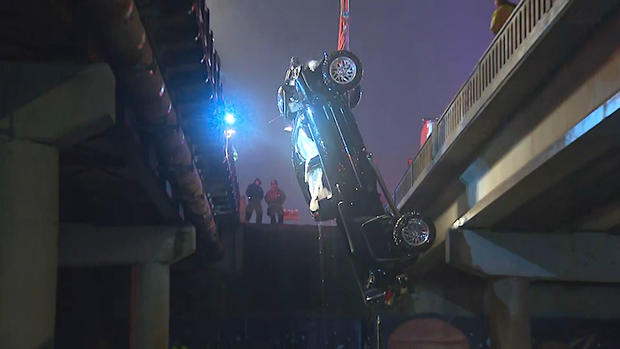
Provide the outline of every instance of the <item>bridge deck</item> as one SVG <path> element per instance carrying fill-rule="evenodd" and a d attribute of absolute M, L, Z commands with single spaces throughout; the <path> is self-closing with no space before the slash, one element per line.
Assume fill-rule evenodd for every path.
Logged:
<path fill-rule="evenodd" d="M 417 154 L 412 165 L 407 170 L 395 192 L 398 208 L 420 210 L 433 219 L 437 228 L 437 242 L 414 266 L 415 274 L 435 265 L 448 262 L 453 248 L 458 245 L 445 243 L 451 232 L 466 229 L 540 233 L 582 231 L 609 231 L 620 227 L 620 204 L 617 200 L 620 187 L 613 179 L 620 167 L 620 127 L 618 119 L 620 102 L 620 39 L 616 33 L 620 32 L 620 13 L 617 1 L 599 1 L 596 8 L 585 0 L 523 0 L 483 55 L 469 78 L 446 109 L 430 137 Z"/>

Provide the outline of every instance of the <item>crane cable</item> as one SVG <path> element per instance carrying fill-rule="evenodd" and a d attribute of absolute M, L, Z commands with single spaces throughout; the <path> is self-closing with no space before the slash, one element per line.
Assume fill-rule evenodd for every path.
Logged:
<path fill-rule="evenodd" d="M 340 0 L 340 13 L 339 24 L 338 45 L 338 50 L 349 50 L 349 0 Z"/>

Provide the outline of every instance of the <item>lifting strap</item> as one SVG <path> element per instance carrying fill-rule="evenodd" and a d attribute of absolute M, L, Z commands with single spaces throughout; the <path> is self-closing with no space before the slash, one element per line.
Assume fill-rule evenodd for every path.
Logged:
<path fill-rule="evenodd" d="M 349 0 L 340 0 L 340 14 L 339 25 L 338 46 L 338 50 L 349 50 Z"/>

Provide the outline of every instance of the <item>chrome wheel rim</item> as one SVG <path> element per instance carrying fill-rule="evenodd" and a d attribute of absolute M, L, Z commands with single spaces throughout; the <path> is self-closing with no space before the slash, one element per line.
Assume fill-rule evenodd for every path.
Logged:
<path fill-rule="evenodd" d="M 422 219 L 418 218 L 413 218 L 408 221 L 406 226 L 401 230 L 401 236 L 404 242 L 408 245 L 412 247 L 417 247 L 421 246 L 425 244 L 429 241 L 430 237 L 430 228 Z"/>
<path fill-rule="evenodd" d="M 342 56 L 335 59 L 331 62 L 329 69 L 330 76 L 332 80 L 338 84 L 342 85 L 350 83 L 355 79 L 357 72 L 357 67 L 355 63 L 351 58 L 346 56 Z"/>

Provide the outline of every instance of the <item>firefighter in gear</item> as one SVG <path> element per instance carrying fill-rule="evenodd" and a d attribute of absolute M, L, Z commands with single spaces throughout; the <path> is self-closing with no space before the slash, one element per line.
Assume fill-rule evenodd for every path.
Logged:
<path fill-rule="evenodd" d="M 256 178 L 254 182 L 249 185 L 246 190 L 246 194 L 248 201 L 245 214 L 246 222 L 250 221 L 253 211 L 257 212 L 256 213 L 256 223 L 261 224 L 262 222 L 262 216 L 263 214 L 261 201 L 262 201 L 264 195 L 263 190 L 261 186 L 261 182 L 259 178 Z"/>
<path fill-rule="evenodd" d="M 271 181 L 271 187 L 265 196 L 265 200 L 268 206 L 267 213 L 271 220 L 271 224 L 282 224 L 283 222 L 284 213 L 283 204 L 286 199 L 285 193 L 279 188 L 276 180 L 275 179 Z"/>
<path fill-rule="evenodd" d="M 490 26 L 490 30 L 495 34 L 497 34 L 503 26 L 510 16 L 514 9 L 515 9 L 516 5 L 506 0 L 495 0 L 496 9 L 493 14 Z"/>

